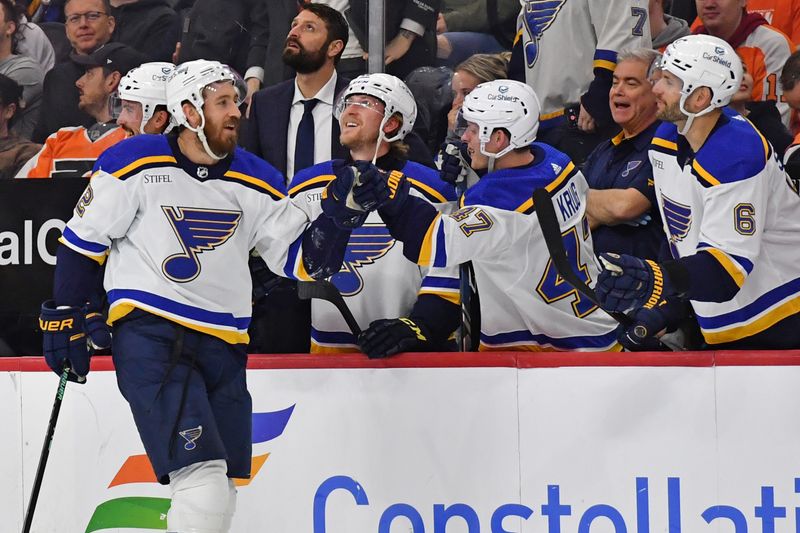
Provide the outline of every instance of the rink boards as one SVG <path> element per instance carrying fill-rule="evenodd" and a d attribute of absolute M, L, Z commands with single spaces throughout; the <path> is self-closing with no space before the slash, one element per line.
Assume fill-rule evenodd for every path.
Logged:
<path fill-rule="evenodd" d="M 416 354 L 373 363 L 362 356 L 251 356 L 248 378 L 253 401 L 253 477 L 239 483 L 238 509 L 231 533 L 524 533 L 651 533 L 754 532 L 797 533 L 800 529 L 800 351 L 794 352 L 663 354 Z M 33 527 L 34 533 L 112 531 L 129 532 L 165 530 L 163 514 L 169 506 L 168 489 L 155 483 L 127 406 L 118 391 L 108 358 L 95 358 L 87 385 L 68 384 Z M 37 358 L 0 360 L 1 449 L 0 458 L 0 533 L 20 531 L 58 379 Z"/>

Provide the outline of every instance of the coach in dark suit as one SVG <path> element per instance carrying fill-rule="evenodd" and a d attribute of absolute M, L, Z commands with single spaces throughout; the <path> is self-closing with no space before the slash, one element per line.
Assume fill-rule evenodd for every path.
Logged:
<path fill-rule="evenodd" d="M 297 15 L 288 34 L 282 56 L 284 63 L 295 69 L 297 77 L 256 92 L 253 96 L 246 123 L 241 134 L 241 144 L 245 149 L 266 160 L 284 174 L 287 184 L 298 170 L 326 160 L 346 157 L 348 151 L 339 144 L 339 125 L 333 114 L 337 94 L 347 86 L 349 81 L 338 77 L 335 68 L 348 40 L 348 26 L 342 14 L 327 5 L 308 3 Z"/>

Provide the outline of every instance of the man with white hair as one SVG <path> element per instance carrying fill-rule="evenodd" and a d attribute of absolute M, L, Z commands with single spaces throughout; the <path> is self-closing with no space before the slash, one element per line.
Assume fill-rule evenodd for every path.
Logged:
<path fill-rule="evenodd" d="M 780 349 L 800 347 L 800 306 L 800 199 L 796 185 L 789 179 L 771 145 L 749 121 L 725 107 L 740 87 L 743 73 L 742 62 L 733 47 L 722 39 L 704 34 L 681 38 L 667 47 L 661 62 L 662 75 L 653 88 L 658 107 L 658 117 L 664 121 L 654 135 L 649 154 L 653 170 L 656 195 L 673 258 L 659 263 L 627 255 L 601 254 L 605 267 L 599 278 L 597 294 L 608 311 L 631 312 L 635 322 L 625 333 L 630 344 L 644 344 L 681 316 L 673 311 L 684 302 L 690 302 L 706 344 L 716 349 Z"/>
<path fill-rule="evenodd" d="M 114 106 L 117 113 L 117 125 L 124 129 L 128 137 L 140 134 L 161 134 L 168 131 L 170 123 L 170 115 L 167 110 L 166 93 L 167 81 L 175 68 L 173 64 L 165 62 L 150 62 L 133 69 L 121 80 L 117 90 L 117 96 Z"/>
<path fill-rule="evenodd" d="M 118 385 L 131 408 L 142 442 L 159 481 L 171 487 L 171 506 L 167 518 L 167 531 L 178 533 L 227 533 L 235 507 L 236 493 L 232 479 L 250 477 L 252 402 L 245 383 L 247 330 L 251 309 L 251 285 L 247 259 L 251 248 L 256 248 L 272 270 L 300 279 L 322 278 L 338 271 L 351 229 L 363 222 L 367 212 L 346 208 L 345 200 L 355 181 L 353 173 L 342 175 L 327 187 L 324 214 L 311 223 L 306 212 L 286 199 L 282 176 L 264 161 L 236 147 L 240 104 L 245 95 L 244 82 L 227 65 L 201 59 L 177 66 L 167 85 L 167 106 L 179 129 L 178 135 L 139 135 L 122 141 L 99 157 L 91 180 L 63 234 L 57 256 L 53 299 L 42 304 L 41 316 L 47 365 L 60 374 L 68 368 L 73 381 L 83 382 L 89 370 L 89 348 L 112 346 Z M 102 316 L 87 306 L 100 266 L 107 261 L 104 283 L 109 302 L 108 323 L 113 326 L 113 344 Z M 361 187 L 369 191 L 370 183 L 363 179 Z"/>

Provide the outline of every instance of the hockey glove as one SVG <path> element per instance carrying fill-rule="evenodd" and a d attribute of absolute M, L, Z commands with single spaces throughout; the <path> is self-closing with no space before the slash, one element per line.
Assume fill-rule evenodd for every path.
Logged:
<path fill-rule="evenodd" d="M 362 225 L 367 218 L 368 212 L 359 205 L 353 202 L 353 190 L 356 185 L 356 176 L 353 167 L 349 166 L 342 160 L 335 160 L 332 166 L 336 178 L 323 190 L 321 202 L 321 206 L 325 215 L 330 218 L 339 229 L 353 229 Z"/>
<path fill-rule="evenodd" d="M 658 337 L 662 331 L 675 328 L 686 315 L 686 304 L 678 300 L 662 300 L 658 305 L 650 309 L 642 308 L 635 311 L 632 315 L 633 323 L 626 328 L 619 328 L 618 340 L 623 347 L 629 351 L 660 351 L 664 346 L 659 342 Z"/>
<path fill-rule="evenodd" d="M 472 175 L 477 182 L 477 176 L 470 166 L 470 158 L 466 150 L 466 144 L 462 142 L 455 143 L 451 142 L 442 145 L 441 152 L 441 160 L 440 179 L 453 185 L 462 185 L 465 190 L 468 181 L 472 181 Z"/>
<path fill-rule="evenodd" d="M 650 309 L 654 307 L 662 300 L 676 293 L 671 284 L 668 276 L 658 263 L 650 260 L 643 260 L 633 256 L 623 254 L 603 253 L 600 258 L 604 268 L 599 275 L 595 289 L 597 296 L 605 310 L 613 312 L 628 312 L 642 307 Z"/>
<path fill-rule="evenodd" d="M 43 335 L 43 349 L 46 362 L 53 371 L 60 375 L 67 364 L 70 369 L 69 381 L 84 383 L 89 370 L 89 359 L 94 350 L 108 348 L 111 344 L 111 335 L 100 313 L 86 313 L 86 308 L 69 307 L 57 309 L 53 300 L 48 300 L 42 304 L 39 322 Z"/>
<path fill-rule="evenodd" d="M 427 346 L 430 336 L 425 326 L 415 322 L 408 318 L 398 318 L 396 319 L 382 319 L 374 321 L 370 324 L 369 328 L 361 333 L 357 341 L 360 349 L 371 359 L 388 357 L 397 353 L 411 351 L 424 351 L 424 347 Z"/>
<path fill-rule="evenodd" d="M 360 174 L 360 184 L 353 189 L 354 199 L 363 207 L 368 210 L 379 208 L 384 213 L 394 214 L 402 208 L 409 191 L 409 185 L 405 175 L 399 171 L 386 172 L 366 161 L 358 161 L 354 163 Z"/>

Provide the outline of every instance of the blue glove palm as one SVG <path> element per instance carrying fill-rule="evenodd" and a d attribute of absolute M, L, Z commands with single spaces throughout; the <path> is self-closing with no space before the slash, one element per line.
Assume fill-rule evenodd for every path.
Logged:
<path fill-rule="evenodd" d="M 604 268 L 599 275 L 595 291 L 604 309 L 613 312 L 628 312 L 642 307 L 649 308 L 655 307 L 662 299 L 675 294 L 668 277 L 658 264 L 650 260 L 644 260 L 623 254 L 602 253 L 600 258 Z"/>
<path fill-rule="evenodd" d="M 421 351 L 428 343 L 430 336 L 423 325 L 415 322 L 408 318 L 400 318 L 396 319 L 381 319 L 372 322 L 367 330 L 361 333 L 358 339 L 359 348 L 371 359 L 378 358 L 384 358 L 397 353 L 409 351 Z"/>
<path fill-rule="evenodd" d="M 60 375 L 66 364 L 70 369 L 69 380 L 83 384 L 89 371 L 89 361 L 93 350 L 109 348 L 111 344 L 111 335 L 100 313 L 86 313 L 85 308 L 70 307 L 57 309 L 53 300 L 48 300 L 42 304 L 39 322 L 43 335 L 43 349 L 46 362 L 53 371 Z"/>

